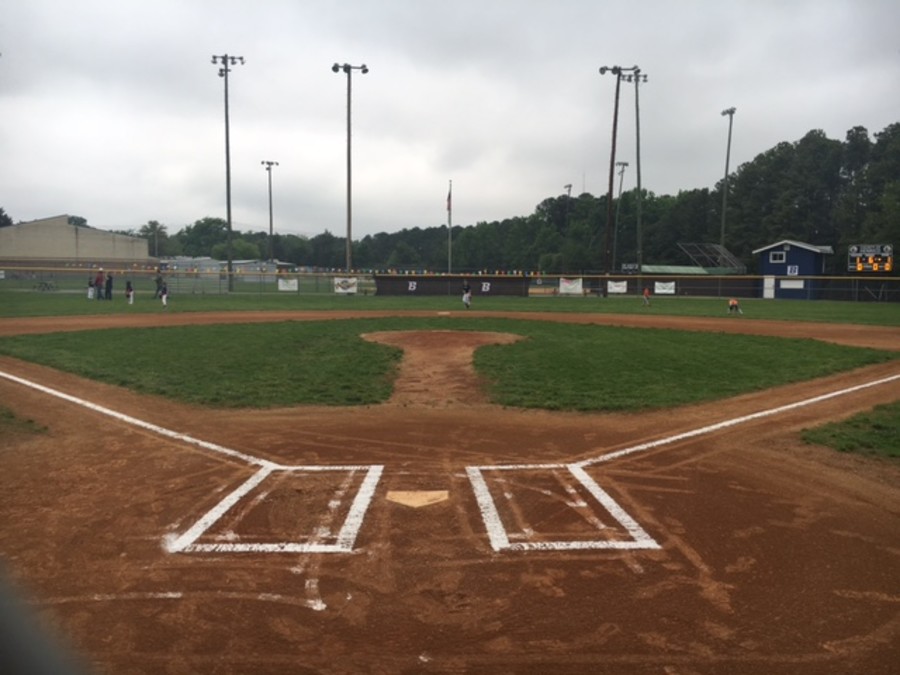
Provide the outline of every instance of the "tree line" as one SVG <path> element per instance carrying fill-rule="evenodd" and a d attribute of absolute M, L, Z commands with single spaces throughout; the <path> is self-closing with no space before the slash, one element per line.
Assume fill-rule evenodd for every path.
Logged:
<path fill-rule="evenodd" d="M 827 257 L 828 273 L 844 271 L 847 246 L 858 243 L 900 243 L 900 122 L 871 135 L 862 125 L 849 129 L 843 141 L 828 139 L 822 130 L 812 130 L 797 142 L 782 142 L 742 165 L 712 188 L 686 190 L 674 195 L 659 195 L 644 189 L 640 195 L 643 264 L 691 264 L 678 243 L 719 243 L 722 224 L 722 189 L 728 188 L 725 245 L 753 273 L 757 264 L 751 251 L 786 238 L 834 248 L 836 255 Z M 637 190 L 623 192 L 609 210 L 606 195 L 553 196 L 540 201 L 531 215 L 452 227 L 452 268 L 454 272 L 513 270 L 559 273 L 614 272 L 637 260 Z M 352 258 L 356 270 L 448 270 L 448 232 L 444 224 L 369 235 L 352 243 Z M 301 267 L 341 270 L 345 263 L 345 239 L 326 231 L 311 238 L 295 235 L 236 231 L 232 233 L 232 259 L 269 259 L 271 250 L 277 260 Z M 221 218 L 204 217 L 170 235 L 167 226 L 152 220 L 138 228 L 117 232 L 147 238 L 151 256 L 208 256 L 223 260 L 227 257 L 227 222 Z M 0 208 L 0 227 L 13 222 Z M 609 212 L 614 213 L 615 228 L 607 233 Z M 74 217 L 74 224 L 87 225 L 83 218 Z M 613 241 L 611 255 L 606 241 Z"/>

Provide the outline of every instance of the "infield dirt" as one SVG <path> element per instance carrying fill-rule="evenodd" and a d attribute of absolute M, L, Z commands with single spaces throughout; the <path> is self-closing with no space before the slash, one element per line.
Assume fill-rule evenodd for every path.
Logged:
<path fill-rule="evenodd" d="M 445 331 L 415 331 L 366 336 L 406 350 L 394 396 L 386 404 L 351 409 L 314 407 L 229 411 L 200 409 L 134 393 L 14 359 L 0 358 L 1 371 L 108 409 L 281 466 L 384 466 L 350 553 L 168 552 L 166 538 L 185 531 L 259 468 L 0 377 L 0 397 L 16 414 L 47 427 L 47 433 L 0 439 L 0 550 L 8 575 L 25 593 L 47 629 L 61 635 L 96 673 L 532 673 L 799 674 L 896 673 L 900 650 L 900 467 L 896 462 L 844 455 L 799 441 L 800 430 L 900 399 L 897 379 L 668 442 L 663 439 L 899 375 L 898 361 L 708 404 L 640 414 L 580 414 L 506 409 L 486 403 L 470 359 L 477 346 L 515 339 L 510 335 Z M 359 476 L 279 472 L 233 506 L 202 535 L 206 542 L 261 542 L 303 537 L 328 539 L 359 486 Z M 900 329 L 735 320 L 528 314 L 513 317 L 818 338 L 851 345 L 900 350 Z M 566 467 L 581 462 L 588 475 L 657 545 L 645 548 L 495 550 L 467 468 L 479 467 L 510 543 L 629 542 L 631 534 Z M 125 326 L 346 318 L 341 314 L 256 313 L 0 320 L 0 335 Z M 449 497 L 415 508 L 386 498 L 388 493 L 445 492 Z M 659 445 L 605 462 L 587 461 L 653 441 Z"/>

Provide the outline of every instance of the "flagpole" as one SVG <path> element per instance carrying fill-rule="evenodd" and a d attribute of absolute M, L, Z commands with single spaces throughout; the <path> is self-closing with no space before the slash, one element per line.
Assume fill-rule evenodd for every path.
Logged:
<path fill-rule="evenodd" d="M 448 274 L 452 274 L 452 180 L 450 180 L 447 200 L 448 222 Z"/>

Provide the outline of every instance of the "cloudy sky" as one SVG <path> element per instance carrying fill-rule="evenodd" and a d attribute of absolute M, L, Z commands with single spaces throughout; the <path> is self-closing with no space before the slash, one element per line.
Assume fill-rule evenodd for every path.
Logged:
<path fill-rule="evenodd" d="M 0 205 L 15 222 L 68 213 L 103 229 L 130 229 L 157 219 L 172 233 L 205 216 L 226 217 L 224 86 L 211 55 L 244 56 L 229 76 L 233 223 L 235 230 L 269 230 L 266 160 L 279 161 L 272 174 L 275 231 L 313 236 L 327 230 L 341 237 L 346 233 L 346 74 L 331 72 L 333 62 L 368 65 L 369 73 L 352 75 L 353 173 L 353 236 L 445 224 L 448 184 L 453 180 L 453 224 L 464 225 L 530 214 L 544 198 L 571 192 L 607 193 L 615 78 L 598 72 L 600 66 L 639 66 L 649 79 L 639 87 L 642 187 L 660 195 L 715 185 L 724 175 L 728 125 L 723 109 L 735 106 L 731 170 L 782 141 L 796 141 L 813 128 L 841 141 L 850 127 L 863 125 L 873 134 L 900 119 L 900 4 L 895 0 L 409 0 L 0 0 Z M 636 181 L 635 85 L 622 83 L 617 160 L 629 162 L 623 186 L 630 190 Z"/>

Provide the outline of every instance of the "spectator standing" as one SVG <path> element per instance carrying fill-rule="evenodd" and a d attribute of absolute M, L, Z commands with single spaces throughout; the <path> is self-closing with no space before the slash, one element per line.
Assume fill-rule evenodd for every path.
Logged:
<path fill-rule="evenodd" d="M 95 277 L 94 281 L 94 285 L 95 293 L 97 300 L 102 300 L 104 296 L 103 292 L 104 280 L 104 276 L 103 269 L 104 268 L 100 267 Z"/>

